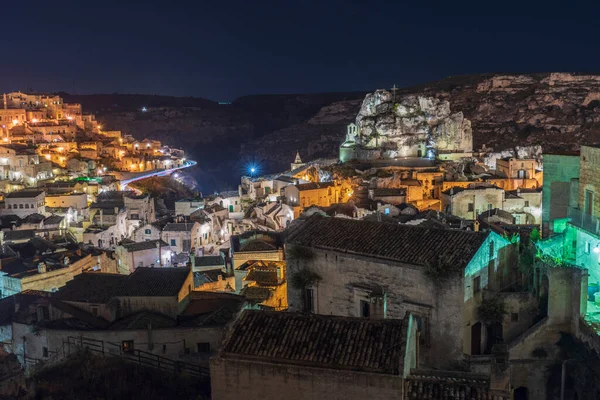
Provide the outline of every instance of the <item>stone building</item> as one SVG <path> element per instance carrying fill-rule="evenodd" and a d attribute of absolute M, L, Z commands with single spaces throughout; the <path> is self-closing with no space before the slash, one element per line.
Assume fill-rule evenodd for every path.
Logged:
<path fill-rule="evenodd" d="M 175 202 L 175 215 L 177 216 L 181 215 L 186 216 L 190 216 L 194 212 L 204 207 L 205 202 L 203 198 L 197 199 L 188 198 L 190 199 L 182 199 Z"/>
<path fill-rule="evenodd" d="M 313 205 L 326 207 L 332 204 L 340 202 L 341 196 L 341 186 L 337 185 L 333 182 L 313 182 L 286 186 L 283 191 L 285 197 L 288 205 L 292 206 L 294 210 L 294 218 L 298 218 L 303 209 Z"/>
<path fill-rule="evenodd" d="M 505 256 L 509 242 L 493 232 L 479 233 L 344 219 L 314 216 L 290 232 L 286 246 L 287 277 L 306 283 L 304 289 L 288 285 L 288 301 L 290 311 L 303 310 L 320 314 L 378 318 L 401 318 L 409 311 L 418 322 L 424 362 L 437 367 L 463 355 L 463 342 L 470 346 L 471 334 L 464 321 L 474 318 L 476 304 L 470 300 L 476 292 L 485 288 Z M 450 268 L 455 271 L 444 279 L 442 284 L 437 283 L 436 273 L 426 271 L 437 266 L 443 270 Z"/>
<path fill-rule="evenodd" d="M 503 209 L 504 199 L 504 190 L 493 186 L 482 185 L 480 186 L 472 186 L 465 188 L 457 187 L 449 189 L 441 193 L 442 211 L 467 220 L 475 220 L 479 214 L 485 211 L 493 209 Z"/>
<path fill-rule="evenodd" d="M 202 237 L 201 226 L 198 222 L 183 222 L 181 223 L 167 223 L 162 230 L 162 239 L 172 248 L 170 249 L 178 254 L 183 253 L 190 253 L 193 243 L 198 243 L 198 238 Z"/>
<path fill-rule="evenodd" d="M 45 215 L 45 192 L 37 190 L 23 190 L 21 191 L 9 193 L 5 197 L 5 205 L 2 214 L 6 215 L 13 214 L 23 218 L 34 213 Z"/>
<path fill-rule="evenodd" d="M 280 398 L 283 392 L 288 399 L 333 399 L 402 398 L 404 378 L 416 366 L 417 356 L 414 321 L 408 317 L 398 320 L 379 320 L 333 316 L 309 315 L 246 310 L 233 324 L 217 356 L 211 360 L 211 386 L 213 398 L 222 400 L 243 398 L 252 399 L 263 399 Z"/>
<path fill-rule="evenodd" d="M 208 366 L 208 359 L 217 348 L 225 325 L 237 312 L 244 300 L 238 296 L 221 293 L 191 292 L 191 275 L 189 269 L 141 269 L 128 276 L 96 273 L 79 275 L 71 284 L 50 297 L 41 292 L 31 291 L 0 301 L 0 350 L 17 355 L 22 365 L 27 367 L 37 360 L 44 362 L 58 361 L 71 352 L 86 347 L 94 349 L 107 355 L 137 354 L 141 351 L 141 356 L 169 362 L 179 361 L 197 365 Z"/>
<path fill-rule="evenodd" d="M 157 240 L 150 240 L 141 242 L 123 243 L 116 247 L 115 252 L 118 260 L 119 272 L 126 274 L 134 272 L 137 268 L 144 267 L 167 267 L 171 266 L 171 261 L 174 254 L 171 246 L 165 241 L 159 239 Z"/>
<path fill-rule="evenodd" d="M 97 258 L 86 253 L 64 252 L 32 259 L 12 258 L 0 260 L 1 265 L 0 272 L 0 298 L 10 296 L 28 290 L 36 290 L 40 291 L 53 292 L 64 286 L 67 282 L 73 279 L 77 275 L 85 271 L 91 271 L 94 267 L 98 268 Z"/>
<path fill-rule="evenodd" d="M 543 202 L 542 213 L 542 233 L 543 237 L 547 237 L 551 236 L 555 233 L 560 233 L 565 230 L 568 218 L 568 210 L 570 206 L 576 206 L 578 202 L 578 182 L 580 166 L 580 158 L 579 154 L 544 154 L 543 188 L 542 193 Z"/>
<path fill-rule="evenodd" d="M 512 158 L 507 158 L 496 159 L 496 175 L 502 177 L 513 179 L 520 179 L 525 180 L 530 179 L 534 179 L 538 182 L 538 187 L 541 187 L 543 183 L 543 173 L 540 164 L 537 159 L 528 159 Z"/>
<path fill-rule="evenodd" d="M 435 396 L 451 393 L 459 398 L 507 400 L 511 397 L 507 390 L 497 390 L 498 382 L 492 374 L 423 370 L 419 369 L 420 357 L 417 322 L 409 313 L 401 319 L 376 320 L 363 318 L 245 310 L 232 324 L 217 355 L 210 361 L 212 397 L 216 399 L 278 399 L 284 392 L 287 399 L 392 399 L 444 398 Z"/>

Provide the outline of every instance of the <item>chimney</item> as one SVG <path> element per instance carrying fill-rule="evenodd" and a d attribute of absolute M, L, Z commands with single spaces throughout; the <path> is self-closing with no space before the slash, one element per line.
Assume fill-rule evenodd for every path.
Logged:
<path fill-rule="evenodd" d="M 45 263 L 43 262 L 42 262 L 38 264 L 38 273 L 42 274 L 47 272 L 47 267 Z"/>

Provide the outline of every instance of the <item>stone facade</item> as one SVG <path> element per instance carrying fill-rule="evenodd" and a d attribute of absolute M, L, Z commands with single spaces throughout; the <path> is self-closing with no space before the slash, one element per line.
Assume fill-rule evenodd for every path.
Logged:
<path fill-rule="evenodd" d="M 544 183 L 542 193 L 542 235 L 545 237 L 550 236 L 557 230 L 553 221 L 560 220 L 565 220 L 568 216 L 568 209 L 571 204 L 571 193 L 572 181 L 579 178 L 580 162 L 580 157 L 577 155 L 564 155 L 544 154 Z M 563 227 L 558 227 L 558 234 L 566 227 L 566 223 L 562 223 Z"/>
<path fill-rule="evenodd" d="M 402 398 L 403 380 L 401 376 L 335 370 L 278 364 L 261 361 L 251 361 L 220 359 L 211 360 L 211 382 L 212 398 L 219 400 L 236 400 L 242 397 L 251 400 L 275 400 L 283 398 L 281 393 L 285 393 L 285 398 L 291 400 L 320 399 L 342 400 L 355 399 Z"/>

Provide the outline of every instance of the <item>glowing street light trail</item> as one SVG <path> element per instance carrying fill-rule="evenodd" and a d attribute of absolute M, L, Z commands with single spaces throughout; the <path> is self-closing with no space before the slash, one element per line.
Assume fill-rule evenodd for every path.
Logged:
<path fill-rule="evenodd" d="M 186 160 L 182 166 L 161 170 L 148 172 L 138 176 L 128 179 L 120 181 L 120 185 L 122 190 L 126 188 L 127 185 L 133 182 L 140 180 L 145 179 L 156 176 L 165 176 L 170 174 L 175 171 L 194 166 L 198 163 L 191 160 Z"/>

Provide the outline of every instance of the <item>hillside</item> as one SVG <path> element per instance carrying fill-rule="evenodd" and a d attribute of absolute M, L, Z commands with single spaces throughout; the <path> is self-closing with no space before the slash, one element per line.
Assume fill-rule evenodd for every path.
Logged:
<path fill-rule="evenodd" d="M 179 147 L 184 147 L 199 163 L 195 173 L 202 191 L 217 190 L 235 186 L 249 161 L 261 163 L 263 173 L 286 169 L 298 149 L 303 159 L 337 156 L 337 149 L 344 137 L 346 124 L 354 120 L 366 93 L 325 93 L 306 95 L 262 95 L 241 97 L 229 105 L 218 105 L 207 100 L 179 99 L 157 96 L 154 103 L 121 95 L 107 95 L 112 99 L 99 101 L 94 95 L 73 97 L 88 110 L 95 109 L 90 105 L 105 104 L 128 104 L 129 111 L 101 108 L 98 117 L 109 128 L 118 128 L 137 137 L 154 137 Z M 556 73 L 538 73 L 534 74 L 486 74 L 451 77 L 422 85 L 397 90 L 396 96 L 422 94 L 449 101 L 452 113 L 461 111 L 472 122 L 474 148 L 478 149 L 485 145 L 499 151 L 519 145 L 541 144 L 546 151 L 578 149 L 579 144 L 600 144 L 600 75 Z M 158 105 L 144 113 L 138 110 L 145 104 L 134 104 L 137 100 Z"/>

